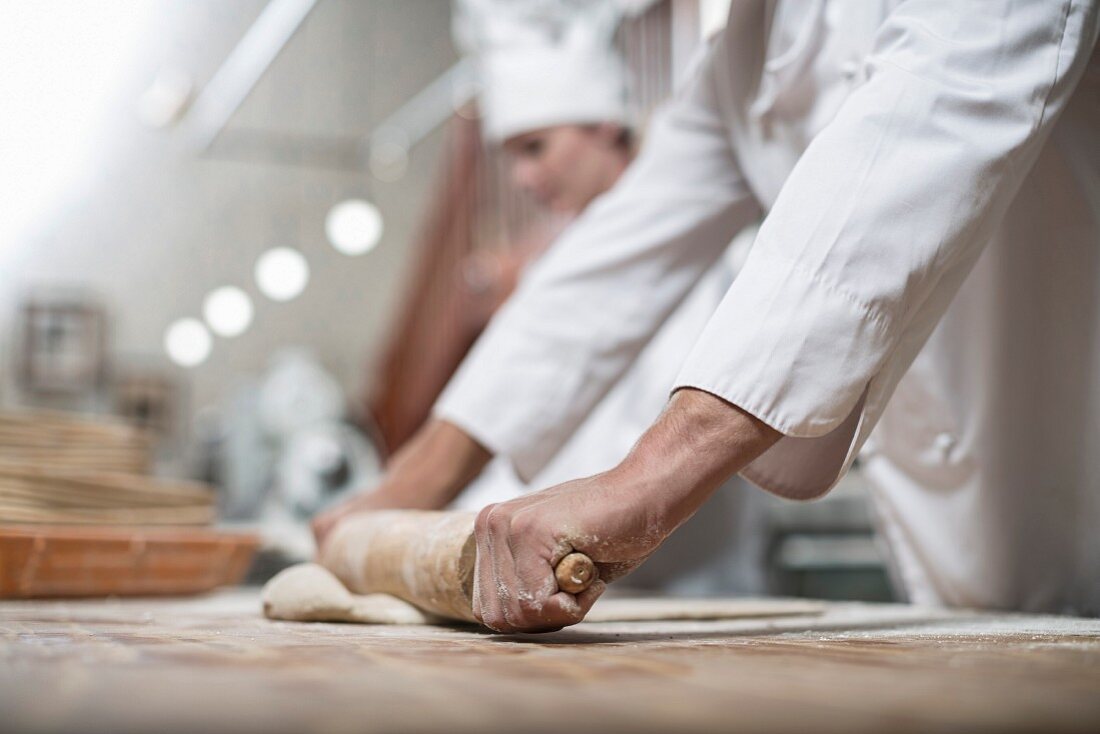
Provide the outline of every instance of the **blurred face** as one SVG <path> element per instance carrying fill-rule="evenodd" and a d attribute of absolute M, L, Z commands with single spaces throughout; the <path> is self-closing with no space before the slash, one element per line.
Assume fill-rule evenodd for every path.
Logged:
<path fill-rule="evenodd" d="M 621 143 L 621 127 L 610 124 L 595 125 L 565 125 L 547 128 L 510 138 L 503 145 L 510 157 L 512 180 L 516 186 L 531 193 L 543 204 L 557 212 L 575 214 L 581 211 L 594 199 L 612 186 L 629 161 L 629 153 Z"/>

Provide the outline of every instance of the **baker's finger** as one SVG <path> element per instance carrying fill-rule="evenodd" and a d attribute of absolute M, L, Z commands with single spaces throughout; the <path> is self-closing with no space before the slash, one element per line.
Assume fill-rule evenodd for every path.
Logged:
<path fill-rule="evenodd" d="M 486 520 L 487 530 L 492 551 L 492 571 L 495 588 L 505 624 L 500 626 L 514 630 L 525 629 L 531 622 L 531 605 L 537 606 L 538 591 L 533 591 L 529 582 L 531 577 L 523 577 L 517 565 L 517 559 L 529 555 L 528 549 L 532 543 L 531 534 L 518 532 L 516 523 L 517 518 L 509 512 L 510 506 L 504 505 L 497 511 L 488 514 Z"/>
<path fill-rule="evenodd" d="M 532 624 L 525 628 L 527 631 L 536 632 L 554 631 L 578 623 L 584 619 L 596 601 L 606 589 L 606 583 L 600 579 L 596 579 L 588 588 L 577 594 L 559 591 L 550 596 L 543 605 L 539 624 Z"/>
<path fill-rule="evenodd" d="M 476 550 L 475 554 L 471 604 L 471 609 L 473 617 L 480 623 L 484 624 L 484 616 L 481 599 L 482 596 L 480 579 L 482 571 L 481 565 L 483 556 L 480 550 Z"/>
<path fill-rule="evenodd" d="M 521 522 L 518 527 L 514 527 L 509 542 L 513 563 L 515 595 L 511 605 L 504 605 L 505 613 L 511 623 L 519 629 L 545 628 L 555 624 L 561 625 L 565 623 L 555 611 L 546 609 L 547 601 L 559 591 L 552 563 L 555 548 L 546 542 L 544 533 L 534 528 L 524 528 Z"/>
<path fill-rule="evenodd" d="M 478 603 L 475 615 L 483 625 L 498 632 L 508 632 L 513 631 L 502 610 L 500 584 L 496 572 L 496 545 L 490 525 L 492 516 L 498 505 L 489 505 L 482 509 L 475 521 L 475 537 L 477 548 L 475 567 L 476 598 Z"/>
<path fill-rule="evenodd" d="M 475 541 L 475 553 L 474 576 L 471 605 L 474 617 L 484 625 L 486 615 L 490 613 L 490 607 L 491 601 L 483 591 L 484 586 L 483 579 L 488 572 L 489 556 L 488 544 L 485 534 L 485 513 L 488 507 L 481 510 L 475 519 L 474 535 Z"/>
<path fill-rule="evenodd" d="M 544 632 L 558 630 L 577 623 L 582 620 L 585 612 L 575 596 L 566 592 L 556 592 L 543 602 L 536 617 L 531 619 L 522 627 L 523 631 L 532 632 Z"/>

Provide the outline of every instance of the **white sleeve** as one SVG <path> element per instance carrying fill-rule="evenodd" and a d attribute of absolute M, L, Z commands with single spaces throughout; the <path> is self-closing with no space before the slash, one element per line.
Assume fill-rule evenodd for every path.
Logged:
<path fill-rule="evenodd" d="M 510 458 L 520 476 L 529 479 L 552 457 L 637 356 L 643 346 L 728 245 L 738 230 L 760 218 L 759 206 L 740 173 L 716 107 L 712 52 L 701 64 L 694 78 L 654 119 L 642 152 L 613 189 L 595 201 L 539 261 L 488 327 L 437 403 L 433 414 L 457 424 L 493 452 Z"/>
<path fill-rule="evenodd" d="M 795 166 L 763 224 L 745 266 L 691 352 L 675 384 L 709 391 L 748 411 L 789 437 L 822 437 L 854 415 L 869 387 L 886 369 L 899 377 L 944 311 L 1011 202 L 1087 64 L 1097 36 L 1097 3 L 1093 0 L 1058 0 L 959 2 L 912 0 L 900 4 L 878 31 L 873 50 L 865 60 L 866 81 L 848 97 L 831 123 L 816 136 Z"/>

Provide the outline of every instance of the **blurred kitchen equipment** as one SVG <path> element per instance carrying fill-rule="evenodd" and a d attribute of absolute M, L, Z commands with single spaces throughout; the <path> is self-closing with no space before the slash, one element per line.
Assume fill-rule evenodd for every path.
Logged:
<path fill-rule="evenodd" d="M 265 547 L 289 563 L 312 557 L 314 549 L 308 521 L 316 512 L 371 484 L 382 472 L 381 455 L 365 434 L 345 422 L 346 400 L 340 385 L 309 351 L 299 349 L 287 349 L 275 355 L 268 372 L 260 383 L 255 410 L 275 457 L 273 473 L 260 518 L 264 529 Z"/>
<path fill-rule="evenodd" d="M 158 437 L 170 437 L 175 429 L 179 387 L 176 382 L 166 374 L 157 371 L 130 367 L 122 371 L 113 370 L 112 385 L 114 412 L 129 423 Z"/>
<path fill-rule="evenodd" d="M 278 353 L 260 387 L 258 408 L 261 421 L 270 438 L 278 447 L 274 500 L 286 512 L 300 520 L 306 520 L 323 507 L 336 501 L 381 473 L 381 458 L 363 434 L 343 422 L 347 404 L 340 385 L 308 351 L 291 349 Z"/>
<path fill-rule="evenodd" d="M 276 483 L 284 505 L 293 515 L 304 520 L 310 518 L 318 511 L 361 487 L 361 483 L 380 474 L 381 464 L 378 454 L 359 431 L 348 425 L 333 421 L 300 429 L 288 438 L 280 457 L 276 475 Z"/>
<path fill-rule="evenodd" d="M 37 297 L 25 302 L 20 311 L 20 330 L 22 334 L 18 375 L 20 387 L 29 394 L 41 397 L 72 399 L 87 397 L 102 385 L 106 372 L 106 346 L 107 316 L 102 308 L 87 298 L 75 296 Z"/>
<path fill-rule="evenodd" d="M 769 562 L 769 592 L 776 595 L 813 597 L 833 600 L 896 601 L 895 585 L 891 583 L 889 558 L 875 533 L 868 488 L 860 467 L 856 466 L 828 496 L 814 502 L 776 503 L 770 510 L 773 538 Z"/>

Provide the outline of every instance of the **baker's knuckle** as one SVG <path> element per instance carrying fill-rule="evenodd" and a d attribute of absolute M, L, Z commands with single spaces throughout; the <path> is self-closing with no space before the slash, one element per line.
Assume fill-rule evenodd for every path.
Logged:
<path fill-rule="evenodd" d="M 519 615 L 523 620 L 528 621 L 538 618 L 542 612 L 542 603 L 534 598 L 522 598 L 517 601 Z"/>
<path fill-rule="evenodd" d="M 510 513 L 499 504 L 489 514 L 486 521 L 489 532 L 495 536 L 506 536 L 510 533 L 511 521 Z"/>
<path fill-rule="evenodd" d="M 510 533 L 512 537 L 517 538 L 528 536 L 536 530 L 538 520 L 530 513 L 524 513 L 520 512 L 511 518 L 510 527 Z"/>
<path fill-rule="evenodd" d="M 490 504 L 481 509 L 476 516 L 474 525 L 475 527 L 475 532 L 482 534 L 489 530 L 489 518 L 496 505 Z"/>
<path fill-rule="evenodd" d="M 515 630 L 516 628 L 508 618 L 507 614 L 502 611 L 498 611 L 493 616 L 493 621 L 491 628 L 498 632 L 507 633 Z"/>

